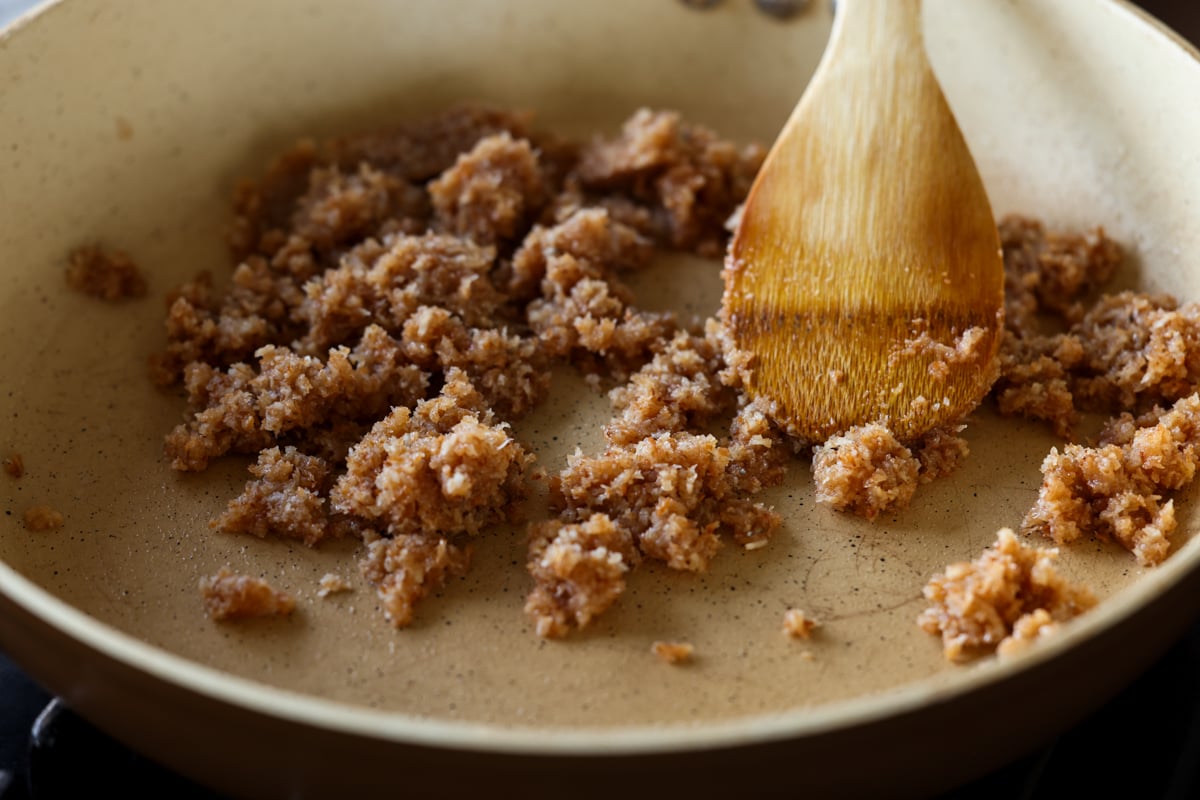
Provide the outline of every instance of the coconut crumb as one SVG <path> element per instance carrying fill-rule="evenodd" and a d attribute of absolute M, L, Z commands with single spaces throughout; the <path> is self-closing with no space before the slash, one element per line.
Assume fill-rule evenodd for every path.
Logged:
<path fill-rule="evenodd" d="M 265 580 L 247 575 L 235 573 L 227 567 L 222 567 L 215 575 L 202 578 L 199 584 L 206 614 L 211 620 L 220 621 L 272 616 L 288 616 L 296 609 L 295 599 L 287 593 L 274 588 Z"/>
<path fill-rule="evenodd" d="M 319 588 L 317 592 L 318 597 L 323 598 L 329 597 L 330 595 L 352 591 L 354 587 L 342 576 L 335 573 L 327 573 L 321 577 L 319 584 Z"/>
<path fill-rule="evenodd" d="M 43 532 L 59 528 L 64 524 L 65 518 L 62 513 L 49 506 L 39 505 L 27 508 L 24 514 L 24 520 L 27 530 Z"/>
<path fill-rule="evenodd" d="M 971 327 L 956 335 L 952 343 L 948 344 L 937 340 L 929 333 L 929 325 L 927 320 L 919 318 L 912 321 L 914 335 L 906 340 L 889 355 L 889 362 L 908 357 L 919 357 L 926 356 L 930 358 L 928 370 L 930 375 L 937 380 L 944 381 L 950 374 L 952 367 L 972 365 L 983 360 L 988 352 L 984 344 L 987 338 L 987 330 L 981 327 Z"/>
<path fill-rule="evenodd" d="M 411 625 L 415 615 L 415 607 L 420 600 L 441 588 L 449 578 L 464 575 L 470 565 L 471 551 L 470 545 L 458 545 L 435 535 L 400 533 L 391 538 L 378 538 L 368 544 L 367 553 L 360 563 L 362 574 L 376 588 L 387 618 L 397 629 Z"/>
<path fill-rule="evenodd" d="M 597 455 L 570 455 L 566 468 L 551 480 L 551 499 L 563 522 L 574 525 L 601 513 L 631 537 L 639 555 L 660 560 L 676 570 L 705 572 L 722 545 L 720 534 L 725 533 L 743 547 L 761 548 L 782 523 L 777 512 L 750 499 L 763 488 L 781 483 L 789 454 L 780 434 L 754 405 L 736 409 L 727 438 L 698 432 L 720 414 L 732 411 L 737 398 L 720 380 L 726 369 L 712 323 L 705 336 L 680 333 L 623 386 L 610 393 L 619 415 L 604 429 L 608 446 Z"/>
<path fill-rule="evenodd" d="M 476 534 L 489 525 L 516 518 L 517 503 L 525 496 L 525 475 L 534 460 L 513 437 L 506 424 L 499 422 L 463 371 L 452 369 L 438 398 L 418 402 L 413 410 L 400 405 L 380 421 L 349 451 L 345 473 L 337 481 L 330 494 L 332 509 L 385 529 L 389 535 L 411 534 L 430 535 Z"/>
<path fill-rule="evenodd" d="M 909 449 L 899 442 L 885 425 L 874 423 L 853 428 L 842 435 L 833 436 L 825 443 L 815 448 L 813 455 L 813 473 L 817 488 L 816 501 L 840 511 L 849 511 L 872 521 L 884 510 L 905 508 L 915 493 L 919 478 L 920 464 Z"/>
<path fill-rule="evenodd" d="M 527 140 L 514 140 L 510 133 L 502 132 L 480 140 L 470 152 L 460 155 L 454 165 L 428 186 L 437 221 L 449 231 L 483 245 L 518 238 L 548 200 L 546 182 L 540 169 L 535 151 Z"/>
<path fill-rule="evenodd" d="M 692 644 L 684 642 L 675 642 L 655 641 L 651 649 L 652 653 L 663 662 L 672 665 L 683 665 L 691 662 L 694 657 L 694 648 Z"/>
<path fill-rule="evenodd" d="M 1037 502 L 1025 517 L 1024 530 L 1042 534 L 1063 545 L 1087 535 L 1114 540 L 1133 553 L 1141 565 L 1150 566 L 1163 562 L 1170 549 L 1169 536 L 1177 526 L 1173 501 L 1164 495 L 1192 483 L 1200 458 L 1200 393 L 1177 401 L 1169 410 L 1159 409 L 1136 422 L 1130 415 L 1120 418 L 1105 430 L 1111 440 L 1101 440 L 1097 447 L 1066 445 L 1061 452 L 1053 448 L 1042 464 L 1043 479 Z"/>
<path fill-rule="evenodd" d="M 1005 288 L 1006 322 L 1016 330 L 1026 330 L 1033 327 L 1035 314 L 1047 313 L 1069 322 L 1077 320 L 1082 314 L 1084 298 L 1088 292 L 1104 285 L 1113 275 L 1124 258 L 1123 249 L 1100 228 L 1081 234 L 1046 230 L 1040 221 L 1019 215 L 1007 215 L 998 224 L 1005 266 Z"/>
<path fill-rule="evenodd" d="M 959 424 L 940 427 L 928 432 L 917 446 L 915 456 L 919 464 L 918 481 L 923 484 L 945 477 L 957 470 L 969 455 L 969 447 L 967 441 L 959 435 L 967 426 Z"/>
<path fill-rule="evenodd" d="M 1128 292 L 1105 295 L 1088 303 L 1089 294 L 1106 283 L 1125 256 L 1120 246 L 1099 229 L 1082 235 L 1046 231 L 1040 223 L 1023 217 L 1008 217 L 1000 223 L 1006 273 L 1006 331 L 1001 347 L 1001 376 L 993 390 L 1001 413 L 1048 421 L 1059 436 L 1069 439 L 1081 412 L 1142 413 L 1157 405 L 1167 405 L 1188 396 L 1200 382 L 1200 304 L 1180 304 L 1170 296 Z"/>
<path fill-rule="evenodd" d="M 20 479 L 25 473 L 25 465 L 23 456 L 19 453 L 13 453 L 2 462 L 3 469 L 5 473 L 14 479 Z"/>
<path fill-rule="evenodd" d="M 609 393 L 617 415 L 604 429 L 608 447 L 594 456 L 578 452 L 568 458 L 567 467 L 550 480 L 551 500 L 561 519 L 532 528 L 528 567 L 537 584 L 526 605 L 542 636 L 563 636 L 573 627 L 583 627 L 614 601 L 624 587 L 624 574 L 645 558 L 659 559 L 675 570 L 705 572 L 722 546 L 722 532 L 749 551 L 764 547 L 782 522 L 777 512 L 751 499 L 764 488 L 782 482 L 789 453 L 780 434 L 753 404 L 736 409 L 737 395 L 722 381 L 727 369 L 717 337 L 718 325 L 711 320 L 703 336 L 679 331 L 628 382 Z M 733 412 L 728 438 L 700 432 L 717 417 Z"/>
<path fill-rule="evenodd" d="M 807 640 L 820 625 L 817 621 L 807 616 L 803 610 L 793 607 L 785 612 L 783 620 L 783 628 L 785 633 L 792 638 Z"/>
<path fill-rule="evenodd" d="M 581 187 L 588 192 L 602 195 L 620 192 L 627 198 L 626 214 L 659 241 L 676 249 L 691 250 L 708 257 L 721 257 L 727 237 L 725 223 L 745 197 L 766 154 L 759 144 L 738 148 L 703 127 L 685 122 L 677 112 L 640 109 L 626 122 L 616 139 L 598 139 L 583 149 L 576 175 Z"/>
<path fill-rule="evenodd" d="M 615 602 L 625 588 L 625 574 L 640 558 L 630 533 L 615 526 L 607 515 L 596 513 L 582 523 L 569 525 L 555 519 L 532 527 L 528 568 L 536 585 L 525 603 L 525 611 L 535 622 L 537 634 L 544 638 L 559 638 L 566 635 L 572 627 L 583 628 Z"/>
<path fill-rule="evenodd" d="M 1038 609 L 1019 618 L 1013 627 L 1013 634 L 1000 642 L 996 651 L 1000 657 L 1011 657 L 1023 652 L 1036 642 L 1055 633 L 1060 626 L 1046 609 Z"/>
<path fill-rule="evenodd" d="M 242 494 L 230 502 L 225 512 L 209 523 L 210 527 L 227 532 L 247 533 L 263 538 L 269 533 L 285 537 L 300 539 L 310 547 L 322 540 L 331 529 L 329 516 L 324 495 L 331 481 L 329 467 L 322 459 L 305 455 L 292 446 L 282 449 L 276 447 L 260 451 L 257 462 L 248 469 L 256 479 L 248 483 Z"/>
<path fill-rule="evenodd" d="M 919 485 L 945 476 L 956 470 L 969 453 L 967 442 L 959 435 L 965 426 L 959 425 L 945 426 L 930 431 L 911 449 L 900 442 L 884 424 L 873 423 L 852 428 L 844 434 L 834 436 L 813 450 L 813 473 L 817 491 L 817 502 L 873 520 L 883 511 L 907 508 Z"/>
<path fill-rule="evenodd" d="M 115 301 L 145 296 L 147 289 L 146 282 L 136 264 L 126 253 L 116 250 L 108 250 L 97 245 L 88 245 L 77 248 L 69 254 L 66 272 L 66 282 L 71 289 L 90 296 L 109 301 Z"/>
<path fill-rule="evenodd" d="M 1001 529 L 994 544 L 975 561 L 950 564 L 943 573 L 934 576 L 924 588 L 924 595 L 930 606 L 918 617 L 918 625 L 928 633 L 942 636 L 944 656 L 950 661 L 961 662 L 999 648 L 1011 655 L 1027 643 L 1051 633 L 1053 624 L 1072 619 L 1093 607 L 1097 600 L 1087 588 L 1070 583 L 1057 572 L 1054 563 L 1058 556 L 1058 549 L 1028 547 L 1009 529 Z"/>

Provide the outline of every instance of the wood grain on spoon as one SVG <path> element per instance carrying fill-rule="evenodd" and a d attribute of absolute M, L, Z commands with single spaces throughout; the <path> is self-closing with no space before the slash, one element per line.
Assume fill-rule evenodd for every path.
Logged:
<path fill-rule="evenodd" d="M 766 401 L 775 419 L 793 435 L 814 443 L 859 424 L 884 420 L 901 440 L 914 440 L 932 428 L 959 419 L 978 404 L 994 380 L 1003 316 L 1003 266 L 994 218 L 980 176 L 925 55 L 920 28 L 921 0 L 841 0 L 831 39 L 819 68 L 764 164 L 745 205 L 727 260 L 722 313 L 734 347 L 747 362 L 745 372 L 749 393 Z"/>

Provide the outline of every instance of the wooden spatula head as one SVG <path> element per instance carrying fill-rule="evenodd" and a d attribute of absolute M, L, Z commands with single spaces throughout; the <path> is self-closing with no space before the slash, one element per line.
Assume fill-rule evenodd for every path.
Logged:
<path fill-rule="evenodd" d="M 859 424 L 882 420 L 903 440 L 915 440 L 932 428 L 960 419 L 980 402 L 995 378 L 1003 315 L 1003 265 L 995 222 L 981 178 L 923 51 L 918 0 L 843 0 L 825 58 L 766 161 L 747 200 L 728 255 L 722 313 L 734 348 L 745 358 L 747 389 L 773 409 L 772 414 L 792 435 L 814 443 Z"/>

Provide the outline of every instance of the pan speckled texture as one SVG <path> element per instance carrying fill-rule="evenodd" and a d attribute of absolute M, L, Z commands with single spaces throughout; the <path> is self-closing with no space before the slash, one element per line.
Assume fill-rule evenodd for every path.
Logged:
<path fill-rule="evenodd" d="M 1190 621 L 1197 608 L 1195 531 L 1200 505 L 1184 494 L 1174 555 L 1158 570 L 1144 570 L 1123 550 L 1085 542 L 1063 550 L 1062 571 L 1089 584 L 1105 602 L 1055 642 L 1010 662 L 952 668 L 915 624 L 923 582 L 948 562 L 976 557 L 1000 526 L 1016 526 L 1037 493 L 1039 463 L 1054 441 L 1041 427 L 977 411 L 966 434 L 973 454 L 959 474 L 924 488 L 909 510 L 870 523 L 815 507 L 809 469 L 799 462 L 770 498 L 786 519 L 783 533 L 759 552 L 727 547 L 703 577 L 643 566 L 616 607 L 583 634 L 558 643 L 538 641 L 520 610 L 528 588 L 522 530 L 498 530 L 480 539 L 472 572 L 420 606 L 412 629 L 390 629 L 345 544 L 320 548 L 211 533 L 206 524 L 242 486 L 246 461 L 230 458 L 200 475 L 175 475 L 163 461 L 160 438 L 180 418 L 182 403 L 150 385 L 144 360 L 162 345 L 162 294 L 200 269 L 227 272 L 222 236 L 232 182 L 298 136 L 359 129 L 469 100 L 536 110 L 541 126 L 578 135 L 615 128 L 638 105 L 673 107 L 735 139 L 771 141 L 815 66 L 831 23 L 824 3 L 789 23 L 774 22 L 737 2 L 700 14 L 674 2 L 525 0 L 310 3 L 271 0 L 170 4 L 141 0 L 63 1 L 0 38 L 0 360 L 0 454 L 23 453 L 28 474 L 0 484 L 0 645 L 104 726 L 193 775 L 243 794 L 360 785 L 402 768 L 413 786 L 436 786 L 448 749 L 471 750 L 477 772 L 531 785 L 528 770 L 646 778 L 655 763 L 637 754 L 672 752 L 670 767 L 702 780 L 718 764 L 808 764 L 795 784 L 856 789 L 901 779 L 916 787 L 952 781 L 1031 744 L 1114 689 Z M 1200 299 L 1200 150 L 1200 66 L 1192 54 L 1126 6 L 1099 0 L 927 1 L 927 47 L 999 213 L 1022 211 L 1067 228 L 1101 223 L 1131 251 L 1122 281 Z M 576 447 L 596 450 L 608 404 L 569 372 L 559 373 L 552 401 L 517 429 L 551 471 Z M 226 563 L 297 594 L 301 611 L 288 620 L 217 626 L 204 618 L 195 583 Z M 151 298 L 113 307 L 67 292 L 61 274 L 68 249 L 96 239 L 127 249 L 150 274 Z M 718 264 L 673 255 L 639 281 L 644 305 L 713 314 L 720 295 Z M 905 764 L 906 755 L 988 734 L 996 745 L 925 766 Z M 799 644 L 781 635 L 783 611 L 795 605 L 825 623 L 815 640 Z M 655 639 L 687 640 L 697 647 L 693 665 L 670 669 L 649 654 Z M 896 744 L 871 773 L 833 771 L 885 735 Z M 45 503 L 67 515 L 60 531 L 26 532 L 21 511 Z M 353 580 L 355 592 L 318 599 L 318 578 L 331 570 Z M 698 767 L 686 754 L 715 746 L 728 755 Z M 355 758 L 361 784 L 338 771 L 333 753 Z M 279 745 L 234 758 L 266 737 Z M 559 753 L 552 769 L 536 759 L 539 753 Z"/>

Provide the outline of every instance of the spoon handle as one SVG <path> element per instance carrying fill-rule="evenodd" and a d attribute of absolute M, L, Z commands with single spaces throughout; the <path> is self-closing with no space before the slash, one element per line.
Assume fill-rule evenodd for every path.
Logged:
<path fill-rule="evenodd" d="M 882 72 L 893 72 L 902 65 L 895 62 L 906 61 L 929 68 L 923 44 L 922 25 L 922 0 L 839 0 L 836 18 L 822 66 L 827 62 L 874 64 Z"/>

